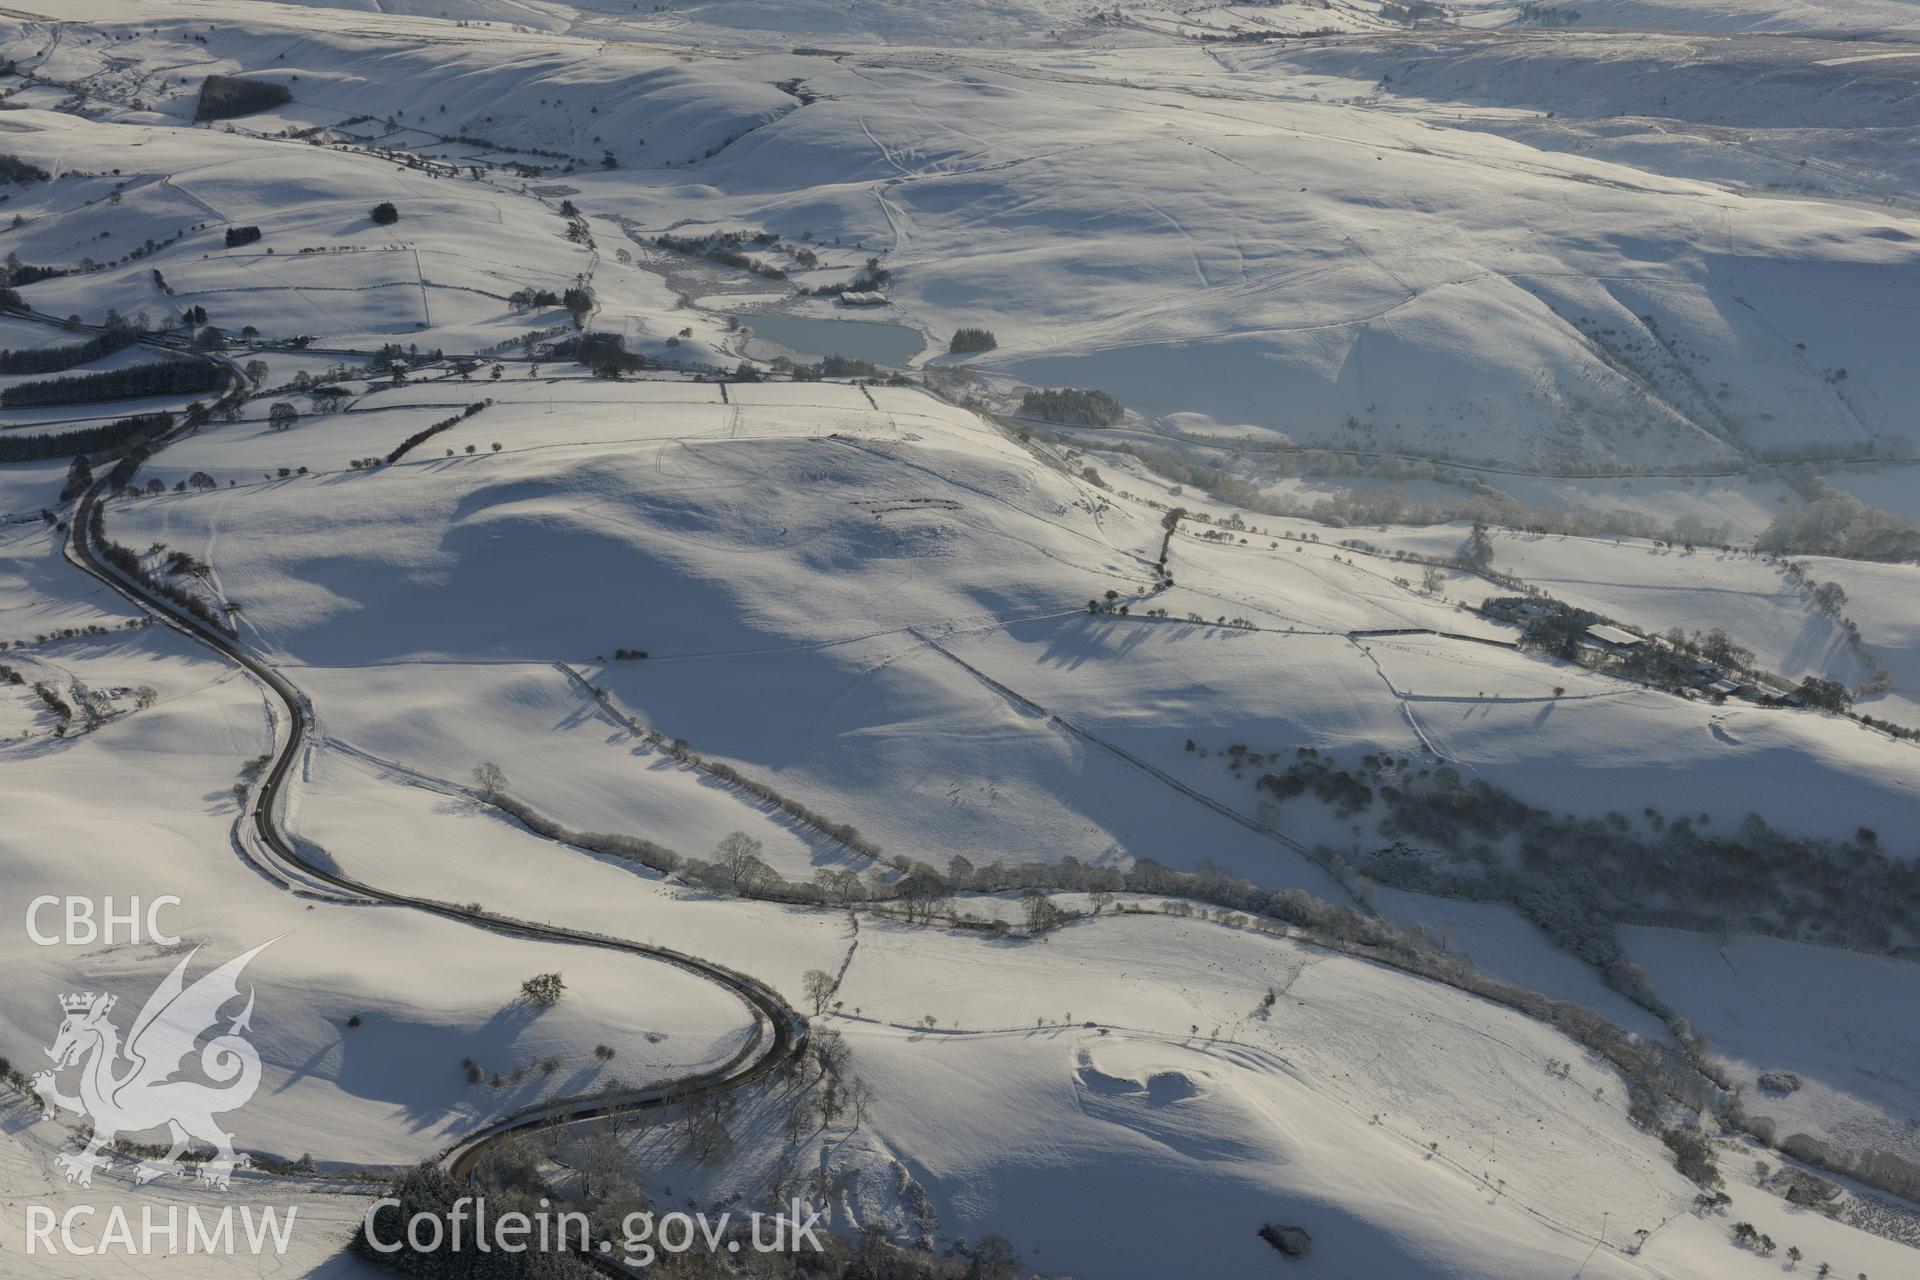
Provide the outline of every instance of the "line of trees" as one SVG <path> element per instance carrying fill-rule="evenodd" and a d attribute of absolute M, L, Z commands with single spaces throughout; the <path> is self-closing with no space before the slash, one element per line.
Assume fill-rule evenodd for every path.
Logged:
<path fill-rule="evenodd" d="M 1418 892 L 1509 901 L 1568 949 L 1604 969 L 1620 958 L 1611 934 L 1616 923 L 1632 923 L 1712 931 L 1731 929 L 1882 954 L 1913 955 L 1920 932 L 1920 866 L 1883 848 L 1875 831 L 1863 826 L 1847 841 L 1788 835 L 1753 813 L 1724 833 L 1705 830 L 1707 820 L 1684 816 L 1668 819 L 1649 807 L 1637 822 L 1618 811 L 1603 819 L 1572 817 L 1533 807 L 1510 792 L 1442 765 L 1428 769 L 1366 757 L 1356 770 L 1303 747 L 1289 767 L 1261 776 L 1254 785 L 1282 802 L 1307 790 L 1356 820 L 1379 801 L 1384 811 L 1377 832 L 1388 845 L 1358 858 L 1354 869 L 1375 881 Z"/>
<path fill-rule="evenodd" d="M 1759 550 L 1780 553 L 1825 555 L 1865 560 L 1894 562 L 1920 559 L 1920 526 L 1900 516 L 1869 505 L 1815 476 L 1795 486 L 1807 503 L 1803 508 L 1788 508 L 1778 513 L 1754 543 Z"/>
<path fill-rule="evenodd" d="M 785 279 L 787 274 L 782 269 L 749 256 L 740 250 L 749 243 L 764 248 L 776 245 L 779 238 L 772 233 L 763 232 L 750 236 L 744 232 L 729 232 L 700 237 L 678 237 L 664 233 L 656 237 L 654 243 L 661 249 L 689 256 L 700 257 L 771 279 Z"/>
<path fill-rule="evenodd" d="M 878 257 L 869 257 L 860 273 L 852 281 L 800 289 L 801 296 L 837 297 L 846 293 L 873 293 L 884 292 L 892 282 L 891 270 L 882 266 Z"/>
<path fill-rule="evenodd" d="M 23 287 L 43 280 L 57 278 L 72 274 L 67 268 L 19 262 L 11 252 L 7 258 L 4 270 L 0 275 L 6 285 Z M 10 287 L 5 295 L 0 295 L 0 301 L 8 311 L 23 312 L 28 309 L 27 303 Z"/>
<path fill-rule="evenodd" d="M 490 404 L 489 400 L 470 404 L 460 413 L 439 421 L 424 429 L 409 436 L 386 457 L 387 464 L 395 463 L 411 450 L 435 435 L 445 431 L 476 415 Z"/>
<path fill-rule="evenodd" d="M 1032 905 L 1045 899 L 1042 891 L 1092 892 L 1097 899 L 1121 892 L 1178 896 L 1161 907 L 1173 915 L 1208 914 L 1203 904 L 1212 904 L 1221 924 L 1287 933 L 1293 928 L 1323 945 L 1441 981 L 1515 1009 L 1556 1028 L 1609 1060 L 1629 1077 L 1642 1107 L 1657 1096 L 1678 1098 L 1697 1108 L 1709 1103 L 1705 1080 L 1693 1071 L 1688 1052 L 1630 1035 L 1591 1009 L 1492 978 L 1445 949 L 1421 928 L 1407 928 L 1316 899 L 1297 889 L 1271 889 L 1212 869 L 1184 873 L 1143 858 L 1127 869 L 1089 865 L 1069 855 L 1056 863 L 991 864 L 977 868 L 964 858 L 954 858 L 946 873 L 907 858 L 889 859 L 907 873 L 899 881 L 866 880 L 845 869 L 821 868 L 813 883 L 787 881 L 758 857 L 758 843 L 738 833 L 724 841 L 711 862 L 685 857 L 636 837 L 574 834 L 504 795 L 497 769 L 475 779 L 489 799 L 542 835 L 616 854 L 750 896 L 831 906 L 861 901 L 897 903 L 909 920 L 935 924 L 947 919 L 953 892 L 1025 891 L 1030 926 L 1044 933 L 1073 915 Z M 1672 1015 L 1629 971 L 1608 976 L 1622 979 L 1662 1017 Z M 950 923 L 969 927 L 969 917 L 955 916 Z"/>
<path fill-rule="evenodd" d="M 517 314 L 536 309 L 557 307 L 561 305 L 561 297 L 550 289 L 528 286 L 517 290 L 508 297 L 509 306 Z"/>
<path fill-rule="evenodd" d="M 167 599 L 189 614 L 219 631 L 232 635 L 233 627 L 203 599 L 148 572 L 134 551 L 109 539 L 104 532 L 103 507 L 95 505 L 91 517 L 90 536 L 103 559 L 151 593 Z"/>
<path fill-rule="evenodd" d="M 657 729 L 646 733 L 649 744 L 715 778 L 744 790 L 783 812 L 796 821 L 867 857 L 880 858 L 884 856 L 881 846 L 861 834 L 853 824 L 834 820 L 760 780 L 744 774 L 724 762 L 709 760 L 699 755 L 682 739 L 669 740 Z"/>
<path fill-rule="evenodd" d="M 14 385 L 0 392 L 0 407 L 44 406 L 74 404 L 165 395 L 191 395 L 215 389 L 224 381 L 220 366 L 208 360 L 165 360 L 151 363 Z"/>
<path fill-rule="evenodd" d="M 1312 520 L 1331 527 L 1394 524 L 1423 526 L 1467 520 L 1530 533 L 1641 537 L 1685 547 L 1727 547 L 1732 533 L 1726 524 L 1709 525 L 1689 514 L 1668 523 L 1644 512 L 1620 508 L 1564 508 L 1528 506 L 1483 479 L 1440 462 L 1314 449 L 1256 448 L 1243 440 L 1234 442 L 1234 451 L 1257 458 L 1257 478 L 1266 482 L 1298 474 L 1312 477 L 1363 476 L 1394 482 L 1429 481 L 1464 490 L 1458 500 L 1417 498 L 1398 486 L 1340 490 L 1320 497 L 1265 493 L 1252 480 L 1229 471 L 1220 463 L 1197 462 L 1185 455 L 1121 441 L 1102 441 L 1101 451 L 1132 456 L 1163 477 L 1251 513 Z M 1051 443 L 1073 446 L 1071 438 L 1049 437 Z"/>
<path fill-rule="evenodd" d="M 139 336 L 135 330 L 127 328 L 110 330 L 84 342 L 63 346 L 0 350 L 0 374 L 21 375 L 57 373 L 104 357 L 134 344 Z"/>
<path fill-rule="evenodd" d="M 13 154 L 0 152 L 0 181 L 10 182 L 19 185 L 38 180 L 48 180 L 50 176 L 48 171 Z"/>
<path fill-rule="evenodd" d="M 30 434 L 0 433 L 0 463 L 32 461 L 61 457 L 80 456 L 117 449 L 131 442 L 156 438 L 172 428 L 174 421 L 173 415 L 161 412 L 129 416 L 98 426 L 73 430 Z"/>

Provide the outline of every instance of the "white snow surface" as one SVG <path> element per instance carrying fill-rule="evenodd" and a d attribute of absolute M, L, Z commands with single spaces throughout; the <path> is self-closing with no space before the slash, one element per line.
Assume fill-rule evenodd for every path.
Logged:
<path fill-rule="evenodd" d="M 786 1139 L 784 1108 L 820 1089 L 811 1074 L 740 1093 L 731 1159 L 695 1161 L 670 1123 L 621 1130 L 631 1169 L 661 1199 L 754 1203 L 807 1170 L 841 1229 L 873 1221 L 902 1243 L 1006 1236 L 1031 1270 L 1110 1280 L 1281 1269 L 1258 1225 L 1302 1225 L 1327 1275 L 1471 1278 L 1777 1276 L 1787 1262 L 1729 1242 L 1741 1220 L 1846 1275 L 1911 1273 L 1908 1245 L 1791 1206 L 1743 1174 L 1766 1149 L 1718 1134 L 1731 1204 L 1707 1213 L 1605 1059 L 1513 1009 L 1201 904 L 1057 894 L 1080 918 L 1030 938 L 1018 894 L 962 894 L 956 908 L 1003 935 L 739 897 L 530 832 L 481 796 L 474 768 L 499 765 L 513 796 L 569 829 L 640 837 L 693 859 L 744 831 L 781 876 L 899 873 L 659 745 L 677 740 L 909 861 L 1211 869 L 1416 924 L 1489 976 L 1587 1007 L 1650 1043 L 1674 1033 L 1511 908 L 1349 884 L 1332 856 L 1366 835 L 1316 803 L 1270 803 L 1228 750 L 1391 754 L 1492 784 L 1560 815 L 1660 812 L 1841 840 L 1871 826 L 1891 857 L 1916 857 L 1916 746 L 1816 711 L 1687 701 L 1529 652 L 1466 607 L 1509 589 L 1392 557 L 1458 555 L 1467 524 L 1342 529 L 1235 508 L 1113 449 L 1131 443 L 1225 464 L 1269 498 L 1390 489 L 1449 503 L 1481 479 L 1528 504 L 1695 518 L 1744 546 L 1800 498 L 1786 458 L 1891 460 L 1830 472 L 1833 485 L 1910 520 L 1920 228 L 1911 8 L 1882 0 L 1457 6 L 1422 24 L 1401 6 L 706 0 L 643 12 L 607 2 L 21 0 L 0 15 L 3 151 L 56 174 L 3 193 L 0 250 L 68 271 L 20 290 L 42 317 L 142 317 L 159 331 L 204 305 L 261 393 L 146 462 L 165 492 L 107 501 L 107 534 L 216 609 L 311 702 L 313 733 L 287 784 L 284 825 L 314 858 L 381 888 L 683 950 L 752 975 L 797 1004 L 812 969 L 839 977 L 815 1026 L 843 1032 L 873 1103 Z M 233 1124 L 241 1150 L 318 1163 L 313 1177 L 237 1179 L 305 1223 L 287 1258 L 207 1272 L 359 1279 L 339 1250 L 367 1196 L 341 1172 L 413 1164 L 494 1118 L 540 1100 L 714 1069 L 761 1034 L 738 999 L 685 969 L 606 951 L 513 939 L 425 913 L 304 898 L 257 871 L 236 784 L 285 734 L 252 680 L 66 562 L 61 459 L 1 466 L 0 755 L 0 1057 L 37 1070 L 68 991 L 109 990 L 131 1007 L 185 954 L 198 969 L 273 938 L 249 972 L 265 1083 Z M 1623 949 L 1779 1131 L 1917 1158 L 1913 961 L 1749 937 L 1621 927 Z M 1780 676 L 1884 684 L 1859 709 L 1920 726 L 1916 566 L 1805 557 L 1805 582 L 1749 551 L 1494 530 L 1495 569 L 1646 632 L 1722 630 Z M 770 311 L 830 324 L 895 323 L 925 345 L 903 368 L 942 387 L 713 379 L 769 352 L 746 335 Z M 213 1202 L 194 1187 L 64 1186 L 50 1163 L 75 1138 L 0 1084 L 0 1274 L 20 1264 L 25 1204 Z M 165 919 L 183 942 L 36 946 L 17 925 L 38 894 L 182 899 Z M 590 286 L 580 324 L 665 367 L 615 381 L 535 350 L 575 329 L 566 309 L 509 296 Z M 1127 418 L 1063 445 L 1014 411 L 1021 386 L 1103 388 Z M 1465 480 L 1279 474 L 1292 446 L 1486 464 Z M 291 103 L 210 127 L 191 120 L 208 74 L 285 83 Z M 0 440 L 182 403 L 119 402 L 0 411 Z M 884 270 L 885 320 L 849 321 L 816 289 Z M 655 243 L 740 230 L 757 273 Z M 0 349 L 73 342 L 58 326 L 6 316 Z M 64 1259 L 28 1275 L 150 1275 L 175 1268 Z M 528 1005 L 523 980 L 563 972 L 560 1003 Z M 347 403 L 326 413 L 303 380 L 333 371 Z M 403 381 L 364 367 L 382 346 L 415 363 Z M 994 331 L 991 352 L 946 353 L 966 325 Z M 1835 617 L 1808 590 L 1830 580 L 1848 597 Z M 454 417 L 393 464 L 365 465 Z"/>

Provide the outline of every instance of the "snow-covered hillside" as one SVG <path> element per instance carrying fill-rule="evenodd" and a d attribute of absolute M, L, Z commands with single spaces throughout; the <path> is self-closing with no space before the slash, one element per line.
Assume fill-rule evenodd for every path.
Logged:
<path fill-rule="evenodd" d="M 293 89 L 293 102 L 233 126 L 264 134 L 315 128 L 448 163 L 445 177 L 325 154 L 267 164 L 301 143 L 262 143 L 262 164 L 115 163 L 131 173 L 188 169 L 178 181 L 132 181 L 124 198 L 154 204 L 149 217 L 263 225 L 278 251 L 360 249 L 352 261 L 262 267 L 259 250 L 211 255 L 173 287 L 215 293 L 228 323 L 366 340 L 367 320 L 325 310 L 311 273 L 351 272 L 363 304 L 440 344 L 479 345 L 483 305 L 540 275 L 562 286 L 583 270 L 664 339 L 643 284 L 549 229 L 542 249 L 538 205 L 503 205 L 461 165 L 556 161 L 571 170 L 541 190 L 584 211 L 603 255 L 633 232 L 748 229 L 877 255 L 891 273 L 895 317 L 940 342 L 962 324 L 990 326 L 1000 347 L 974 364 L 1030 382 L 1103 386 L 1138 413 L 1199 429 L 1542 466 L 1724 462 L 1758 454 L 1909 454 L 1909 293 L 1917 232 L 1899 200 L 1911 183 L 1883 166 L 1913 127 L 1907 63 L 1832 66 L 1810 45 L 1714 53 L 1739 93 L 1696 88 L 1694 46 L 1538 36 L 1518 43 L 1358 43 L 1302 52 L 1234 51 L 1222 66 L 1183 44 L 1150 64 L 1134 46 L 977 57 L 912 49 L 839 58 L 747 51 L 676 56 L 645 41 L 589 42 L 484 26 L 383 28 L 323 10 L 290 48 L 267 16 L 207 35 L 107 20 L 88 34 L 19 21 L 4 50 L 45 70 L 17 101 L 55 106 L 73 84 L 137 119 L 189 117 L 200 77 L 241 70 Z M 398 196 L 406 221 L 337 240 L 309 223 Z M 1548 112 L 1636 144 L 1574 145 L 1528 131 Z M 153 306 L 144 264 L 118 293 L 89 278 L 90 296 Z M 1746 169 L 1719 163 L 1716 128 L 1745 127 Z M 22 152 L 54 163 L 81 138 L 20 136 Z M 498 221 L 527 248 L 483 254 L 471 236 Z M 1145 198 L 1113 202 L 1107 183 L 1116 163 L 1138 176 Z M 1680 95 L 1634 89 L 1639 66 L 1680 77 Z M 54 281 L 34 290 L 58 314 L 78 282 Z M 1701 160 L 1660 144 L 1705 131 Z M 252 193 L 232 179 L 240 171 L 278 175 Z M 183 240 L 161 256 L 198 259 L 208 246 Z M 125 203 L 75 222 L 65 236 L 125 211 Z M 52 253 L 45 224 L 18 252 Z M 1835 150 L 1810 130 L 1843 134 L 1858 151 Z"/>
<path fill-rule="evenodd" d="M 1174 1275 L 1751 1277 L 1908 1274 L 1920 1242 L 1920 1085 L 1911 1068 L 1920 935 L 1920 499 L 1913 496 L 1920 176 L 1908 14 L 1895 5 L 1177 4 L 1159 0 L 703 0 L 645 8 L 611 0 L 22 0 L 0 13 L 0 891 L 0 1197 L 16 1208 L 217 1204 L 230 1192 L 302 1210 L 286 1257 L 210 1261 L 213 1275 L 381 1275 L 340 1252 L 373 1197 L 422 1160 L 510 1205 L 586 1211 L 604 1274 L 628 1210 L 824 1212 L 839 1243 L 798 1270 L 716 1251 L 717 1274 L 1144 1280 Z M 259 1057 L 259 1092 L 221 1122 L 251 1162 L 161 1170 L 111 1091 L 56 1094 L 85 1056 L 46 1048 L 133 1012 L 184 957 L 194 974 L 265 942 L 220 1024 Z M 60 904 L 165 896 L 174 940 L 33 936 Z M 63 1257 L 21 1274 L 155 1275 L 159 1259 Z M 40 1266 L 26 1216 L 7 1210 L 0 1273 Z"/>

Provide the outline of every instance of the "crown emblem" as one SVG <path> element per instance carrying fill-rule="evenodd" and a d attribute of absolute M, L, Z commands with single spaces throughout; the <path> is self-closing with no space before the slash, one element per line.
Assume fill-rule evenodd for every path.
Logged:
<path fill-rule="evenodd" d="M 95 998 L 95 993 L 87 992 L 61 995 L 60 1000 L 63 1011 L 70 1013 L 85 1012 L 90 1008 Z"/>

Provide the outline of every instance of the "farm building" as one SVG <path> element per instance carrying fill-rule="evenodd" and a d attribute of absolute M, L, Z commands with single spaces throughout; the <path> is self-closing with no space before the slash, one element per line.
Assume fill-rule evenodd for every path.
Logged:
<path fill-rule="evenodd" d="M 1595 624 L 1588 627 L 1585 634 L 1588 640 L 1608 652 L 1622 653 L 1646 643 L 1645 639 L 1621 628 L 1606 624 Z"/>

